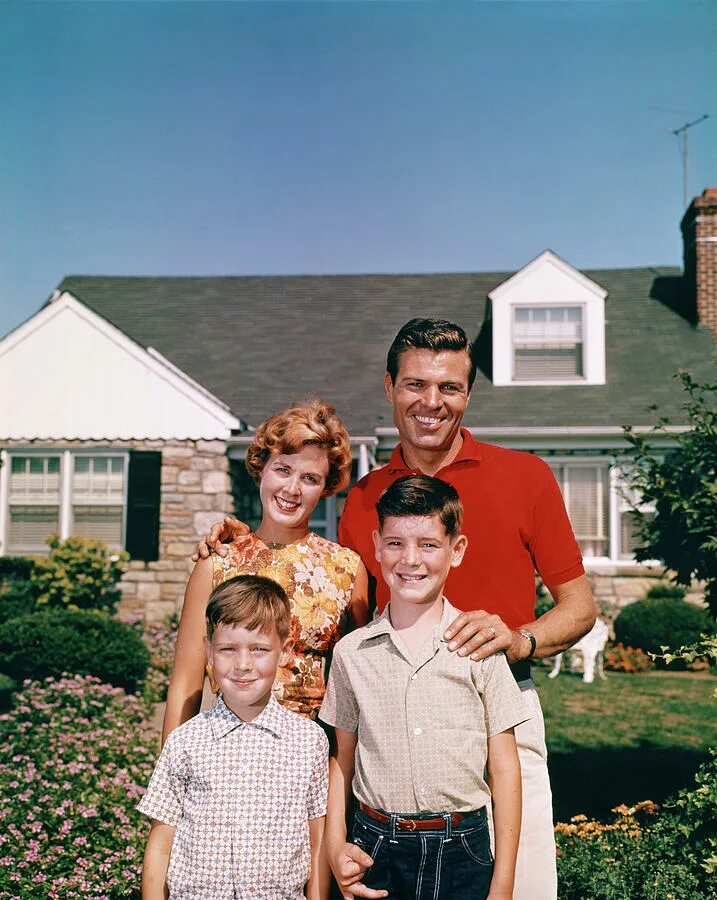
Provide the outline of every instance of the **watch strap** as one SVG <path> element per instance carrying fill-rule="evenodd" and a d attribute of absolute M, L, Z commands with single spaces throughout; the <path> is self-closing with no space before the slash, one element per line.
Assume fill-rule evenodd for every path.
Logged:
<path fill-rule="evenodd" d="M 530 643 L 530 652 L 527 658 L 530 659 L 535 655 L 536 649 L 537 644 L 535 636 L 532 632 L 526 629 L 518 629 L 518 633 L 525 637 Z"/>

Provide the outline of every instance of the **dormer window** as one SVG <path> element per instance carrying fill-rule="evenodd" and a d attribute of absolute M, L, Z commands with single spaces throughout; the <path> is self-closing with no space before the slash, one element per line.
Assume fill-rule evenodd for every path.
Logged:
<path fill-rule="evenodd" d="M 513 380 L 526 381 L 582 378 L 584 374 L 583 357 L 583 310 L 581 306 L 514 306 L 513 311 Z"/>
<path fill-rule="evenodd" d="M 599 285 L 548 250 L 490 292 L 492 332 L 492 375 L 495 386 L 564 385 L 605 385 L 605 299 L 607 292 Z"/>

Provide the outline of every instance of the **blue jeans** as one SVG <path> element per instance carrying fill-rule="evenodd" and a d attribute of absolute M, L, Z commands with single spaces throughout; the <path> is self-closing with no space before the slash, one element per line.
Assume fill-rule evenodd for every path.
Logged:
<path fill-rule="evenodd" d="M 388 890 L 390 900 L 484 900 L 488 895 L 493 868 L 486 811 L 482 809 L 468 815 L 455 827 L 447 816 L 445 826 L 437 830 L 417 831 L 398 831 L 394 822 L 401 814 L 392 815 L 392 823 L 381 824 L 359 810 L 356 814 L 351 840 L 374 858 L 374 865 L 366 871 L 361 883 L 371 888 Z"/>

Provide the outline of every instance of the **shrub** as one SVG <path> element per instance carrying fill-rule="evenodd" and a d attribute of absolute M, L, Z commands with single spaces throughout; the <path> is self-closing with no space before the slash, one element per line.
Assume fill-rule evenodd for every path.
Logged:
<path fill-rule="evenodd" d="M 662 647 L 674 649 L 681 645 L 693 643 L 704 633 L 709 634 L 714 633 L 715 624 L 707 611 L 681 600 L 666 597 L 662 598 L 648 598 L 634 603 L 624 609 L 614 622 L 614 627 L 616 640 L 626 645 L 654 653 L 660 653 Z"/>
<path fill-rule="evenodd" d="M 658 808 L 648 800 L 630 808 L 620 806 L 615 808 L 613 821 L 606 824 L 589 820 L 583 815 L 574 816 L 570 822 L 556 825 L 556 839 L 558 850 L 559 900 L 585 900 L 590 897 L 605 900 L 653 900 L 658 897 L 667 900 L 704 900 L 715 897 L 714 892 L 707 892 L 707 882 L 695 864 L 684 856 L 684 840 L 680 840 L 675 824 L 657 817 Z"/>
<path fill-rule="evenodd" d="M 625 646 L 619 643 L 609 643 L 604 649 L 604 669 L 629 673 L 645 672 L 654 668 L 654 663 L 650 656 L 641 649 Z"/>
<path fill-rule="evenodd" d="M 32 581 L 38 591 L 38 605 L 76 609 L 98 609 L 112 612 L 120 598 L 120 592 L 117 585 L 123 570 L 123 564 L 128 558 L 127 553 L 111 554 L 104 542 L 80 537 L 71 537 L 63 541 L 54 535 L 48 542 L 51 549 L 47 559 L 37 564 L 32 574 Z"/>
<path fill-rule="evenodd" d="M 37 679 L 66 673 L 98 676 L 101 680 L 134 692 L 145 678 L 149 662 L 149 653 L 141 639 L 130 626 L 99 612 L 60 610 L 38 611 L 30 615 L 9 620 L 0 626 L 0 657 L 4 673 L 19 682 L 27 678 Z"/>
<path fill-rule="evenodd" d="M 0 717 L 0 897 L 75 900 L 99 900 L 138 895 L 142 853 L 148 823 L 134 810 L 150 777 L 157 750 L 156 736 L 143 725 L 145 710 L 140 699 L 89 677 L 72 677 L 26 685 L 15 698 L 14 710 Z"/>
<path fill-rule="evenodd" d="M 654 585 L 647 592 L 646 597 L 653 599 L 666 597 L 678 600 L 684 600 L 686 593 L 685 587 L 678 585 L 661 582 Z"/>
<path fill-rule="evenodd" d="M 37 600 L 38 588 L 32 581 L 32 577 L 36 564 L 33 559 L 25 557 L 0 557 L 0 623 L 16 616 L 30 613 L 35 609 Z"/>

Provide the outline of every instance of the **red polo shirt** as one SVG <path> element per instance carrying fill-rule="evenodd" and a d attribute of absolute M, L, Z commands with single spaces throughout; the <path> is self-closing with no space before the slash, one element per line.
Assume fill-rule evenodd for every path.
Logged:
<path fill-rule="evenodd" d="M 467 430 L 462 428 L 463 444 L 456 458 L 435 474 L 456 488 L 464 506 L 463 532 L 468 538 L 468 546 L 462 564 L 449 573 L 445 594 L 455 607 L 465 611 L 481 609 L 498 614 L 512 628 L 534 619 L 535 570 L 548 587 L 568 582 L 584 573 L 580 551 L 572 531 L 560 490 L 548 465 L 537 456 L 475 441 Z M 375 504 L 383 490 L 401 476 L 421 473 L 406 466 L 399 443 L 385 467 L 368 474 L 350 490 L 339 526 L 339 543 L 358 552 L 376 584 L 376 600 L 380 611 L 390 599 L 375 554 L 372 533 L 378 526 Z"/>

